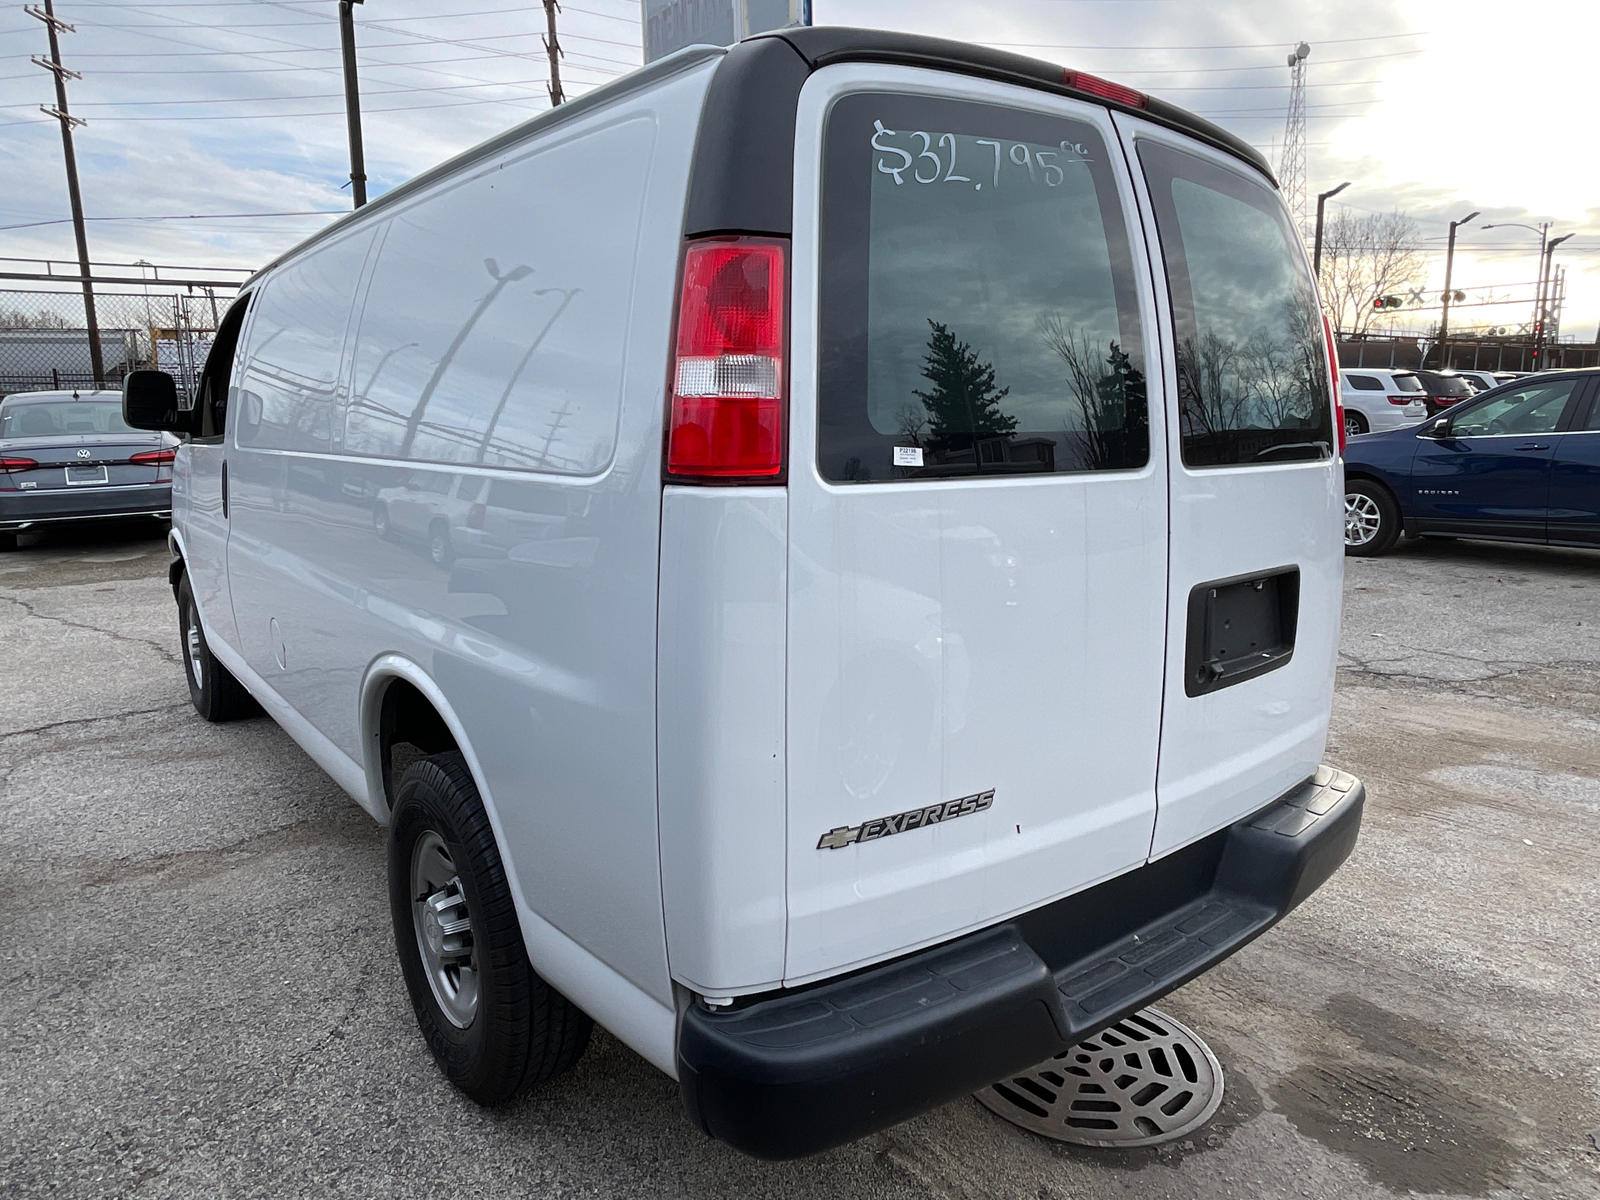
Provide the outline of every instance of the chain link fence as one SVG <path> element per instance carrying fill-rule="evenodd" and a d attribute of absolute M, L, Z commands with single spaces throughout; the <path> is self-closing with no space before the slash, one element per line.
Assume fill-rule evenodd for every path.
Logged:
<path fill-rule="evenodd" d="M 219 321 L 232 299 L 232 288 L 159 289 L 153 286 L 147 289 L 95 292 L 104 373 L 102 386 L 116 390 L 129 370 L 152 367 L 172 373 L 180 389 L 191 395 Z M 86 390 L 96 387 L 81 291 L 0 289 L 0 397 L 17 392 L 71 389 Z"/>

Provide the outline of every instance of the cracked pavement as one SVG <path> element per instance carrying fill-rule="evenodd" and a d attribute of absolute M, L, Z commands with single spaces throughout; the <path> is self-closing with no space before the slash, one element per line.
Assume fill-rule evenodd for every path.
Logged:
<path fill-rule="evenodd" d="M 602 1032 L 577 1070 L 504 1111 L 479 1111 L 442 1082 L 417 1033 L 392 952 L 380 831 L 266 718 L 209 727 L 187 706 L 163 541 L 148 527 L 57 535 L 0 558 L 0 813 L 6 832 L 0 886 L 10 916 L 0 937 L 0 1196 L 510 1196 L 1215 1198 L 1455 1196 L 1590 1200 L 1600 1192 L 1600 785 L 1600 554 L 1471 543 L 1404 543 L 1388 558 L 1349 562 L 1345 632 L 1329 760 L 1364 777 L 1371 793 L 1361 842 L 1348 865 L 1277 929 L 1162 1003 L 1211 1042 L 1226 1070 L 1227 1097 L 1212 1123 L 1182 1143 L 1144 1151 L 1090 1152 L 1036 1139 L 965 1099 L 852 1146 L 795 1164 L 758 1164 L 704 1139 L 683 1119 L 673 1084 Z"/>

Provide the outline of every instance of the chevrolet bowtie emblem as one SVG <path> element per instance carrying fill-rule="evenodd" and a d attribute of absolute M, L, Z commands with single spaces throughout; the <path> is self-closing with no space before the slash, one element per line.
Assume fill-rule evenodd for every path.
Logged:
<path fill-rule="evenodd" d="M 949 801 L 867 821 L 855 826 L 838 826 L 821 836 L 816 849 L 840 849 L 859 842 L 865 842 L 986 810 L 992 806 L 995 794 L 994 788 Z"/>

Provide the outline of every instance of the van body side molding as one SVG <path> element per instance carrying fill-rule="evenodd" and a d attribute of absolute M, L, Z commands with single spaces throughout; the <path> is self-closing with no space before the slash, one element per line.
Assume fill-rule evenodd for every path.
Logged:
<path fill-rule="evenodd" d="M 747 1153 L 772 1160 L 800 1157 L 868 1135 L 1043 1061 L 1144 1007 L 1225 959 L 1271 927 L 1330 877 L 1355 846 L 1363 812 L 1365 789 L 1355 777 L 1326 766 L 1252 816 L 1159 860 L 988 929 L 837 980 L 761 997 L 718 1012 L 692 1005 L 681 1017 L 677 1050 L 679 1086 L 690 1117 L 703 1131 Z"/>

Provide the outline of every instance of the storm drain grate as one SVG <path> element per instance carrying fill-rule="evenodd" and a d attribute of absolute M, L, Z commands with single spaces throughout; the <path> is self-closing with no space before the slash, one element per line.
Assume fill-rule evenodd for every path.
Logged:
<path fill-rule="evenodd" d="M 978 1101 L 1007 1120 L 1023 1128 L 1057 1140 L 1093 1147 L 1127 1148 L 1153 1145 L 1184 1137 L 1208 1121 L 1218 1109 L 1223 1095 L 1223 1074 L 1219 1062 L 1203 1041 L 1183 1024 L 1154 1009 L 1144 1009 L 1022 1074 L 1002 1081 L 975 1094 Z"/>

